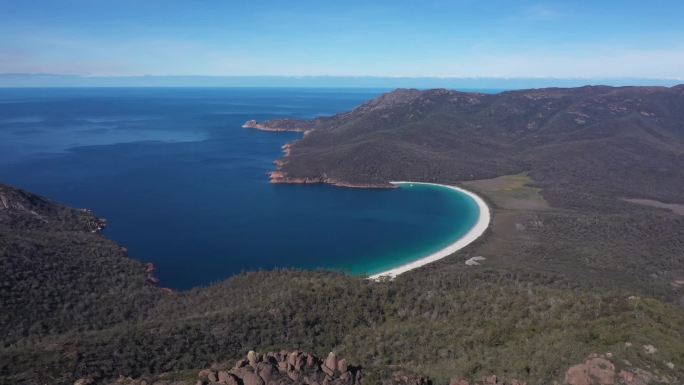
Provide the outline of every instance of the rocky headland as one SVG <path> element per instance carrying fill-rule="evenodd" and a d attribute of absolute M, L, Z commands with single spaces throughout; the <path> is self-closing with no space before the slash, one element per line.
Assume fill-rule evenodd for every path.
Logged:
<path fill-rule="evenodd" d="M 253 129 L 270 132 L 301 132 L 305 133 L 314 127 L 314 123 L 291 119 L 278 119 L 274 120 L 270 120 L 259 124 L 256 120 L 249 120 L 242 125 L 243 128 Z"/>

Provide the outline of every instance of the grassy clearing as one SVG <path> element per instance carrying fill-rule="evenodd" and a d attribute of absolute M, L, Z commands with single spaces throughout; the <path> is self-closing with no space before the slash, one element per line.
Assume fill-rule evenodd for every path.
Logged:
<path fill-rule="evenodd" d="M 533 186 L 533 181 L 526 173 L 507 175 L 495 178 L 470 181 L 462 183 L 463 185 L 483 194 L 499 208 L 514 210 L 544 210 L 550 208 L 549 204 L 545 201 L 541 194 L 541 189 Z"/>

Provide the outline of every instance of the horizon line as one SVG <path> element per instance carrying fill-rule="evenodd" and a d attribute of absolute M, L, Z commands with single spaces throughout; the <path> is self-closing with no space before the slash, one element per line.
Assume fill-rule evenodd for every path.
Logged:
<path fill-rule="evenodd" d="M 41 76 L 64 77 L 76 77 L 92 79 L 101 78 L 140 78 L 163 77 L 178 77 L 199 78 L 203 77 L 228 78 L 287 78 L 291 79 L 310 78 L 347 78 L 362 79 L 366 78 L 377 79 L 431 79 L 464 80 L 576 80 L 649 80 L 672 81 L 684 81 L 684 77 L 614 76 L 580 77 L 546 76 L 490 76 L 440 75 L 339 75 L 323 74 L 301 75 L 274 75 L 270 74 L 248 75 L 193 74 L 84 74 L 24 72 L 0 72 L 0 76 L 16 76 L 37 77 Z"/>

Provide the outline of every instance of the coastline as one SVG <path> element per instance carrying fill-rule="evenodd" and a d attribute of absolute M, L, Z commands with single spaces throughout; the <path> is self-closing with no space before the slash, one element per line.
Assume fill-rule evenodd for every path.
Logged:
<path fill-rule="evenodd" d="M 268 173 L 270 183 L 275 184 L 327 184 L 344 188 L 396 188 L 403 184 L 417 184 L 444 187 L 464 194 L 474 201 L 478 208 L 478 219 L 474 226 L 464 235 L 443 249 L 408 263 L 369 276 L 368 279 L 377 280 L 384 278 L 393 278 L 403 273 L 426 265 L 448 256 L 467 246 L 479 238 L 487 229 L 491 220 L 491 213 L 489 207 L 481 197 L 472 192 L 462 188 L 450 185 L 426 182 L 396 181 L 391 181 L 386 184 L 357 184 L 340 181 L 332 178 L 323 177 L 313 178 L 297 178 L 288 176 L 283 167 L 291 153 L 291 148 L 298 140 L 282 145 L 283 158 L 273 161 L 277 169 Z M 303 132 L 306 137 L 312 130 L 307 130 L 300 127 L 269 127 L 254 120 L 249 120 L 241 127 L 270 132 L 282 132 L 286 131 Z"/>
<path fill-rule="evenodd" d="M 330 178 L 295 178 L 289 177 L 283 172 L 279 170 L 276 170 L 268 173 L 269 177 L 269 182 L 272 184 L 325 184 L 343 188 L 356 188 L 360 189 L 371 188 L 397 188 L 390 183 L 384 184 L 358 184 L 345 182 Z M 278 161 L 274 162 L 278 165 Z"/>
<path fill-rule="evenodd" d="M 489 208 L 483 199 L 474 193 L 459 187 L 448 185 L 435 183 L 402 181 L 393 181 L 389 183 L 394 185 L 409 184 L 418 184 L 445 187 L 464 194 L 471 198 L 476 204 L 479 210 L 478 219 L 476 223 L 465 235 L 446 247 L 436 252 L 400 266 L 375 274 L 369 276 L 368 279 L 374 280 L 378 280 L 382 278 L 393 278 L 403 273 L 426 265 L 448 256 L 467 246 L 479 238 L 487 229 L 491 220 L 491 213 Z"/>

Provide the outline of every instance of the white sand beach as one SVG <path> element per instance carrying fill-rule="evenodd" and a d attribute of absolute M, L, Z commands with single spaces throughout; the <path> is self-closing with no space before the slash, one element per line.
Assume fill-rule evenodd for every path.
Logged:
<path fill-rule="evenodd" d="M 479 217 L 474 227 L 463 236 L 448 246 L 434 253 L 418 259 L 414 261 L 386 271 L 376 274 L 370 276 L 369 279 L 377 279 L 385 277 L 393 278 L 400 274 L 425 265 L 443 258 L 452 254 L 468 245 L 484 234 L 491 220 L 491 216 L 489 208 L 482 198 L 471 192 L 455 186 L 433 183 L 417 182 L 398 181 L 389 183 L 397 185 L 404 184 L 427 185 L 440 186 L 458 191 L 467 195 L 474 200 L 478 207 L 479 211 Z"/>

